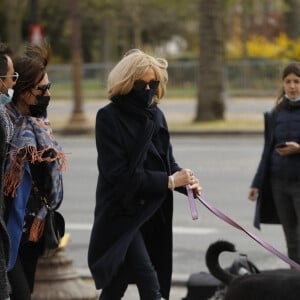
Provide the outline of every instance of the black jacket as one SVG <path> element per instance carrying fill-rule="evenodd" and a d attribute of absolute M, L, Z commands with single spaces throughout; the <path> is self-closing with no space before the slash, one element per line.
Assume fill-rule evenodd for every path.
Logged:
<path fill-rule="evenodd" d="M 251 186 L 259 189 L 259 194 L 258 198 L 256 202 L 256 207 L 254 219 L 254 225 L 256 228 L 260 228 L 260 223 L 273 224 L 278 224 L 279 220 L 276 209 L 274 203 L 273 197 L 270 184 L 270 159 L 271 153 L 274 147 L 274 132 L 276 117 L 277 113 L 274 111 L 264 113 L 265 130 L 264 131 L 264 146 L 261 159 L 256 173 Z"/>
<path fill-rule="evenodd" d="M 5 113 L 1 107 L 0 114 L 0 159 L 0 300 L 8 298 L 9 294 L 9 285 L 7 275 L 7 271 L 10 255 L 10 242 L 6 226 L 4 219 L 4 200 L 3 193 L 4 173 L 4 169 L 8 147 L 7 138 L 8 140 L 8 132 L 7 121 L 5 122 L 4 118 L 9 118 L 8 116 L 2 115 Z"/>
<path fill-rule="evenodd" d="M 123 105 L 119 106 L 114 103 L 111 103 L 98 111 L 96 121 L 96 143 L 98 154 L 98 168 L 99 172 L 96 196 L 96 205 L 94 215 L 94 222 L 91 235 L 88 254 L 88 263 L 97 288 L 100 289 L 106 286 L 123 262 L 129 245 L 138 230 L 142 232 L 145 242 L 153 264 L 157 272 L 163 298 L 169 299 L 169 293 L 171 281 L 172 265 L 172 231 L 173 197 L 172 193 L 168 188 L 168 175 L 180 170 L 174 159 L 167 126 L 163 113 L 156 105 L 144 113 L 135 112 Z"/>

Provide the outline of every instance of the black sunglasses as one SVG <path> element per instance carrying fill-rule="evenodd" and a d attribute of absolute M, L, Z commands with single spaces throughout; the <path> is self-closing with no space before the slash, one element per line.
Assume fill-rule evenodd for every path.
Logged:
<path fill-rule="evenodd" d="M 139 91 L 147 89 L 146 88 L 148 84 L 150 88 L 151 89 L 157 89 L 159 85 L 160 81 L 158 80 L 152 80 L 148 82 L 147 82 L 143 80 L 136 80 L 134 83 L 133 87 L 134 89 Z"/>
<path fill-rule="evenodd" d="M 20 75 L 16 72 L 15 71 L 13 75 L 6 75 L 0 76 L 0 78 L 6 78 L 11 77 L 14 83 L 15 82 L 16 82 L 19 76 Z"/>
<path fill-rule="evenodd" d="M 33 87 L 33 89 L 42 91 L 42 95 L 45 94 L 46 91 L 50 89 L 51 85 L 51 82 L 50 82 L 47 84 Z"/>

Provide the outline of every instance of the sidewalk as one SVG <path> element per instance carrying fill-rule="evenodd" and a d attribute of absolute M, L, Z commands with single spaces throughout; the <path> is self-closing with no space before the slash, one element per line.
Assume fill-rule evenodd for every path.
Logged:
<path fill-rule="evenodd" d="M 170 294 L 170 299 L 173 300 L 182 300 L 183 298 L 187 296 L 187 289 L 185 285 L 179 285 L 179 286 L 172 284 Z M 137 287 L 135 285 L 131 284 L 130 284 L 127 289 L 125 293 L 125 296 L 121 299 L 124 300 L 138 300 L 140 299 L 138 293 Z M 94 283 L 90 280 L 85 280 L 86 283 L 92 287 L 90 288 L 94 288 Z"/>
<path fill-rule="evenodd" d="M 263 112 L 271 109 L 276 99 L 269 97 L 257 98 L 253 97 L 241 98 L 234 97 L 226 100 L 225 122 L 221 121 L 217 122 L 193 123 L 195 117 L 196 109 L 196 99 L 164 99 L 159 105 L 166 117 L 171 134 L 239 134 L 243 133 L 252 134 L 250 133 L 258 134 L 262 133 L 263 127 Z M 58 100 L 52 102 L 49 107 L 49 118 L 51 122 L 53 130 L 58 133 L 64 131 L 69 122 L 72 115 L 73 103 L 69 100 Z M 79 128 L 87 128 L 93 133 L 96 115 L 98 109 L 109 103 L 108 100 L 88 100 L 83 105 L 83 113 L 80 117 L 80 121 Z"/>

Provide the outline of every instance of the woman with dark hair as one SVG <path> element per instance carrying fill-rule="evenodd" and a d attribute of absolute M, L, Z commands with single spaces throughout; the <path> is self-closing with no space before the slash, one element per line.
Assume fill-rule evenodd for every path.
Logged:
<path fill-rule="evenodd" d="M 292 62 L 285 67 L 282 73 L 282 86 L 281 91 L 274 109 L 270 112 L 265 113 L 265 143 L 260 163 L 256 174 L 253 180 L 248 196 L 249 200 L 255 201 L 257 197 L 257 206 L 255 218 L 255 226 L 259 228 L 260 223 L 279 223 L 282 225 L 287 245 L 288 252 L 288 256 L 296 262 L 300 264 L 300 62 Z"/>
<path fill-rule="evenodd" d="M 11 52 L 8 46 L 5 44 L 0 43 L 0 300 L 9 299 L 9 285 L 7 275 L 7 269 L 9 261 L 9 251 L 10 245 L 9 238 L 4 220 L 4 201 L 3 194 L 4 168 L 6 159 L 6 155 L 9 143 L 13 133 L 13 125 L 5 109 L 4 105 L 11 100 L 12 93 L 12 89 L 16 82 L 18 76 L 14 71 L 13 63 L 11 57 Z"/>
<path fill-rule="evenodd" d="M 45 198 L 50 208 L 57 209 L 61 203 L 63 198 L 62 176 L 61 172 L 65 164 L 65 158 L 59 145 L 53 136 L 47 116 L 47 109 L 50 99 L 50 83 L 47 75 L 46 68 L 50 54 L 50 46 L 28 46 L 24 54 L 14 60 L 15 71 L 19 74 L 19 79 L 15 86 L 12 102 L 7 104 L 7 111 L 14 125 L 14 134 L 11 141 L 4 179 L 4 191 L 7 209 L 6 214 L 7 227 L 11 240 L 11 254 L 8 274 L 12 289 L 11 300 L 20 299 L 25 300 L 30 299 L 33 289 L 36 266 L 38 258 L 43 252 L 42 236 L 47 212 Z"/>

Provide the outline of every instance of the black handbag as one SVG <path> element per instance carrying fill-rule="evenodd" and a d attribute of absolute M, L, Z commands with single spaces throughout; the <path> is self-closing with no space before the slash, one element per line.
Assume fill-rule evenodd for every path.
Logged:
<path fill-rule="evenodd" d="M 46 256 L 51 256 L 55 254 L 59 247 L 60 242 L 65 233 L 65 222 L 63 217 L 59 212 L 54 210 L 47 207 L 48 209 L 47 215 L 46 215 L 44 231 L 43 236 L 43 242 L 44 250 L 43 255 Z"/>

